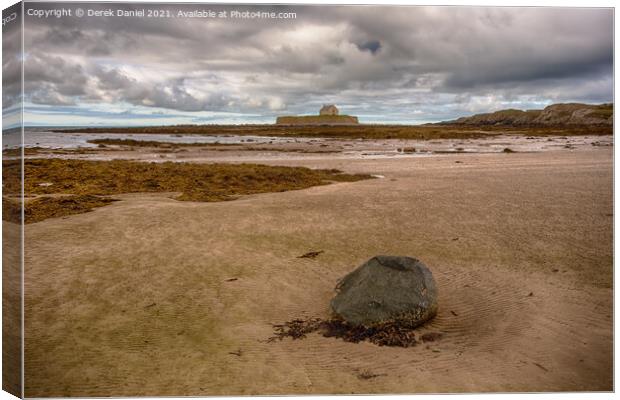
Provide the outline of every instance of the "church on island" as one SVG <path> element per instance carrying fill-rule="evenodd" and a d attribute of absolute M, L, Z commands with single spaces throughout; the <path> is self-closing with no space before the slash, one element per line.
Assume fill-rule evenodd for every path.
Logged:
<path fill-rule="evenodd" d="M 358 118 L 354 116 L 344 115 L 339 115 L 339 109 L 334 104 L 329 104 L 327 105 L 323 105 L 319 111 L 319 115 L 289 116 L 281 116 L 277 117 L 276 124 L 281 125 L 351 125 L 358 124 Z"/>
<path fill-rule="evenodd" d="M 335 105 L 331 104 L 332 105 L 323 105 L 319 112 L 319 115 L 327 115 L 334 116 L 339 114 L 339 110 L 338 109 Z"/>

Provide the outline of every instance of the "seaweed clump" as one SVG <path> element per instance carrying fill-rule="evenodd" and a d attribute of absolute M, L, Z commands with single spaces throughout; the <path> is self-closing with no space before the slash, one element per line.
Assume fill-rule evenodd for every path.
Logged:
<path fill-rule="evenodd" d="M 409 347 L 416 345 L 418 342 L 412 327 L 402 323 L 402 321 L 391 321 L 385 322 L 371 326 L 355 325 L 346 322 L 346 321 L 336 318 L 325 320 L 318 318 L 314 318 L 306 320 L 300 319 L 295 319 L 282 324 L 273 325 L 276 334 L 269 341 L 281 340 L 287 337 L 293 338 L 293 340 L 306 338 L 309 333 L 317 332 L 326 337 L 332 337 L 339 338 L 347 342 L 358 343 L 362 341 L 368 341 L 379 346 L 384 346 Z"/>

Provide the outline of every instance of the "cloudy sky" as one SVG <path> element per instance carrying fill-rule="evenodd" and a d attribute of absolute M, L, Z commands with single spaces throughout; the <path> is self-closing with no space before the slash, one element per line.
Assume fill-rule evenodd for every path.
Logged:
<path fill-rule="evenodd" d="M 343 113 L 359 116 L 361 122 L 398 123 L 423 123 L 450 119 L 469 114 L 506 108 L 535 109 L 557 102 L 611 102 L 613 98 L 613 14 L 611 9 L 444 7 L 319 6 L 145 5 L 107 4 L 103 5 L 68 3 L 64 8 L 101 9 L 156 9 L 169 11 L 176 18 L 93 17 L 25 18 L 25 123 L 31 125 L 141 125 L 194 123 L 272 123 L 277 115 L 315 114 L 323 103 L 336 103 Z M 232 10 L 296 13 L 296 19 L 246 19 L 229 17 Z M 10 88 L 11 71 L 17 74 L 18 61 L 5 56 L 5 107 L 15 103 Z M 179 18 L 178 11 L 227 11 L 228 18 Z M 26 8 L 51 9 L 43 3 L 29 3 Z"/>

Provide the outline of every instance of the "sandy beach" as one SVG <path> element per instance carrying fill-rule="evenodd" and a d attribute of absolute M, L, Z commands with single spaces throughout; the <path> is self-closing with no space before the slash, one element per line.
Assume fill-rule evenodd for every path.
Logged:
<path fill-rule="evenodd" d="M 612 290 L 613 148 L 587 145 L 569 149 L 561 147 L 542 152 L 435 155 L 431 157 L 386 157 L 347 159 L 330 156 L 264 160 L 264 164 L 335 168 L 345 172 L 379 175 L 378 179 L 338 183 L 293 191 L 252 195 L 228 202 L 205 203 L 173 200 L 168 193 L 138 193 L 113 196 L 121 200 L 90 212 L 26 225 L 25 394 L 29 397 L 62 396 L 123 396 L 297 394 L 595 391 L 613 391 Z M 408 348 L 381 347 L 365 342 L 355 344 L 313 334 L 302 340 L 269 341 L 274 325 L 296 318 L 326 317 L 337 280 L 378 253 L 417 257 L 431 268 L 439 288 L 439 314 L 418 332 L 442 332 L 442 339 Z M 308 251 L 324 251 L 314 259 L 297 258 Z"/>

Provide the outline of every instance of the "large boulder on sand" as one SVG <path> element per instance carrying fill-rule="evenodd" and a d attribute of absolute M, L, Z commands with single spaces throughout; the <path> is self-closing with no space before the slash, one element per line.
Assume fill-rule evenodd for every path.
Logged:
<path fill-rule="evenodd" d="M 331 302 L 331 307 L 335 314 L 347 322 L 354 325 L 372 326 L 383 323 L 396 322 L 405 326 L 412 327 L 418 326 L 434 317 L 437 312 L 437 288 L 431 272 L 423 263 L 416 259 L 408 257 L 388 256 L 376 256 L 368 261 L 346 276 L 341 280 L 336 288 L 338 293 Z"/>

